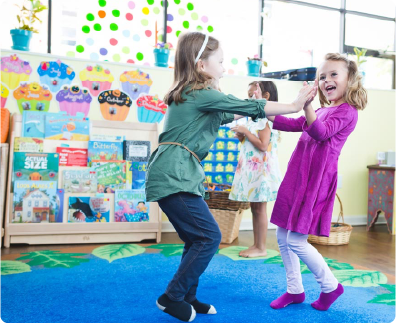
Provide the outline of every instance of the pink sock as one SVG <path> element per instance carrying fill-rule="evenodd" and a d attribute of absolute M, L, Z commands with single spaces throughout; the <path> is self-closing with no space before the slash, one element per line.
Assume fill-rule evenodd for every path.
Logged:
<path fill-rule="evenodd" d="M 343 286 L 339 283 L 337 289 L 329 293 L 321 293 L 318 300 L 312 303 L 311 306 L 318 310 L 323 311 L 327 311 L 330 307 L 341 294 L 343 294 L 344 290 Z"/>
<path fill-rule="evenodd" d="M 305 299 L 305 293 L 303 292 L 299 294 L 291 294 L 287 292 L 269 304 L 274 309 L 278 309 L 286 307 L 288 305 L 293 304 L 297 304 L 302 303 Z"/>

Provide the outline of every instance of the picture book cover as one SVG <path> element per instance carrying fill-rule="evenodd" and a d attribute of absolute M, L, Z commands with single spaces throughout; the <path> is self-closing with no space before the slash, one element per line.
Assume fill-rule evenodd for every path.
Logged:
<path fill-rule="evenodd" d="M 96 171 L 91 169 L 85 169 L 81 170 L 62 170 L 63 183 L 63 187 L 66 193 L 96 193 L 97 189 L 97 182 Z"/>
<path fill-rule="evenodd" d="M 56 210 L 61 206 L 57 204 L 57 185 L 56 181 L 15 181 L 14 186 L 13 204 L 14 212 L 12 218 L 12 223 L 45 223 L 56 222 Z"/>
<path fill-rule="evenodd" d="M 125 160 L 121 162 L 110 162 L 96 163 L 92 168 L 96 171 L 97 175 L 97 193 L 113 193 L 117 189 L 126 189 L 126 165 Z"/>
<path fill-rule="evenodd" d="M 41 138 L 25 137 L 16 137 L 14 140 L 14 152 L 34 152 L 32 153 L 38 152 L 42 152 L 43 150 L 43 139 Z"/>
<path fill-rule="evenodd" d="M 84 167 L 87 166 L 88 158 L 88 149 L 80 148 L 60 147 L 56 147 L 56 151 L 59 155 L 59 166 L 80 166 Z"/>
<path fill-rule="evenodd" d="M 63 221 L 64 200 L 64 193 L 65 193 L 63 189 L 57 189 L 56 196 L 56 203 L 55 218 L 55 222 L 62 223 Z"/>
<path fill-rule="evenodd" d="M 90 135 L 90 140 L 93 141 L 107 141 L 114 142 L 112 141 L 122 142 L 125 140 L 125 136 L 111 135 L 93 134 Z"/>
<path fill-rule="evenodd" d="M 145 222 L 149 221 L 149 203 L 146 202 L 146 196 L 144 190 L 137 190 L 126 189 L 122 190 L 115 190 L 115 222 Z"/>
<path fill-rule="evenodd" d="M 59 113 L 53 113 L 38 111 L 23 111 L 22 116 L 22 132 L 21 137 L 27 137 L 44 138 L 45 134 L 45 122 L 47 117 L 63 115 L 66 114 L 61 112 Z"/>
<path fill-rule="evenodd" d="M 145 189 L 145 185 L 148 162 L 133 162 L 127 161 L 126 164 L 127 173 L 126 174 L 127 184 L 127 188 L 130 189 Z"/>
<path fill-rule="evenodd" d="M 94 141 L 93 141 L 88 141 L 88 164 L 91 165 L 91 162 L 104 162 L 114 160 L 123 160 L 123 143 L 121 142 Z"/>
<path fill-rule="evenodd" d="M 58 181 L 59 155 L 55 153 L 36 153 L 14 152 L 13 175 L 13 181 L 27 180 L 36 181 Z"/>
<path fill-rule="evenodd" d="M 67 201 L 68 205 L 68 222 L 75 223 L 81 223 L 104 222 L 109 222 L 110 216 L 110 200 L 108 197 L 86 196 L 70 196 Z"/>
<path fill-rule="evenodd" d="M 90 136 L 90 129 L 91 127 L 89 119 L 84 117 L 84 114 L 78 113 L 76 116 L 61 115 L 53 116 L 47 116 L 45 121 L 45 125 L 44 138 L 54 140 L 63 140 L 84 141 L 88 141 Z"/>
<path fill-rule="evenodd" d="M 124 159 L 128 161 L 141 162 L 148 162 L 151 153 L 150 151 L 151 145 L 150 141 L 127 140 L 123 142 L 123 147 Z"/>

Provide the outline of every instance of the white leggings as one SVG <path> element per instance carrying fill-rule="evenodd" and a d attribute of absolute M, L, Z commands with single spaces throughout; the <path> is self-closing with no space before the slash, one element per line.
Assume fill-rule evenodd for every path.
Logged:
<path fill-rule="evenodd" d="M 278 227 L 277 230 L 277 239 L 282 259 L 285 267 L 287 279 L 287 292 L 291 294 L 299 294 L 304 292 L 300 268 L 300 259 L 306 264 L 308 268 L 314 275 L 321 288 L 322 292 L 327 293 L 334 291 L 338 286 L 338 282 L 325 261 L 318 251 L 312 245 L 307 242 L 308 236 L 300 233 L 290 231 L 286 229 Z"/>

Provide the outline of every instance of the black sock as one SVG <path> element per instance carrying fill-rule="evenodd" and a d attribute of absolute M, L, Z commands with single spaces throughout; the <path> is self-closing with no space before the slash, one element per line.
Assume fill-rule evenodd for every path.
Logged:
<path fill-rule="evenodd" d="M 217 313 L 215 309 L 212 305 L 204 303 L 201 302 L 196 299 L 195 300 L 191 302 L 187 302 L 191 304 L 197 313 L 202 314 L 215 314 Z"/>
<path fill-rule="evenodd" d="M 166 313 L 183 321 L 190 322 L 195 319 L 196 313 L 193 307 L 188 303 L 184 301 L 174 301 L 169 298 L 165 293 L 158 298 L 157 303 L 158 308 Z"/>

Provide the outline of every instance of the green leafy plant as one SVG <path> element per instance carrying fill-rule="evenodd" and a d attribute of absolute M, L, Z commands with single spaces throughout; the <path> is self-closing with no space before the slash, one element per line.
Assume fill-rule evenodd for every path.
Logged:
<path fill-rule="evenodd" d="M 356 56 L 357 56 L 357 63 L 358 67 L 362 64 L 368 60 L 363 59 L 363 57 L 365 57 L 367 50 L 368 49 L 360 49 L 356 47 L 354 47 L 354 51 Z"/>
<path fill-rule="evenodd" d="M 37 13 L 42 12 L 48 8 L 42 4 L 39 0 L 24 0 L 22 6 L 15 5 L 20 9 L 20 14 L 16 16 L 20 26 L 16 29 L 26 30 L 30 31 L 34 33 L 38 33 L 38 30 L 33 27 L 33 25 L 36 21 L 43 22 L 37 17 Z"/>

